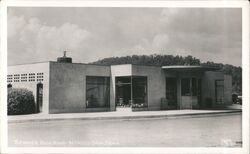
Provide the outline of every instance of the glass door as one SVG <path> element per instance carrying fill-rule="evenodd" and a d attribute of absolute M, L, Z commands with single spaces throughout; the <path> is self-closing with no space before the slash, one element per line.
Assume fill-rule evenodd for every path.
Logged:
<path fill-rule="evenodd" d="M 175 78 L 166 78 L 166 98 L 168 105 L 168 107 L 166 108 L 171 109 L 177 109 L 177 79 Z"/>

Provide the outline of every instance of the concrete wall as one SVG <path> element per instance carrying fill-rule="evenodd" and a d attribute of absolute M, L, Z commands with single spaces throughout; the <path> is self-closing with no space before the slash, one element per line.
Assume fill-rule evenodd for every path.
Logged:
<path fill-rule="evenodd" d="M 204 104 L 208 102 L 207 101 L 208 98 L 211 99 L 212 107 L 219 107 L 227 105 L 230 105 L 232 100 L 232 80 L 231 76 L 227 75 L 225 75 L 221 72 L 216 72 L 208 71 L 206 72 L 205 72 L 203 77 L 202 84 L 202 102 L 205 107 L 206 105 Z M 215 81 L 218 80 L 224 80 L 224 103 L 220 105 L 216 104 L 215 85 Z"/>
<path fill-rule="evenodd" d="M 147 78 L 147 85 L 148 107 L 149 110 L 160 110 L 161 106 L 161 98 L 165 98 L 165 92 L 166 88 L 165 87 L 166 83 L 165 74 L 161 67 L 145 66 L 136 65 L 132 65 L 132 75 L 135 76 L 146 76 Z"/>
<path fill-rule="evenodd" d="M 69 63 L 61 63 L 53 62 L 50 66 L 50 98 L 49 113 L 77 112 L 96 111 L 102 111 L 99 109 L 86 109 L 86 76 L 101 76 L 110 77 L 110 67 L 106 66 L 89 65 Z M 114 95 L 110 92 L 110 105 L 114 107 Z M 112 92 L 112 81 L 110 87 Z M 106 108 L 102 110 L 107 110 Z"/>
<path fill-rule="evenodd" d="M 112 65 L 111 68 L 111 75 L 112 77 L 127 76 L 131 76 L 132 74 L 132 65 L 130 64 L 126 64 L 122 65 Z"/>
<path fill-rule="evenodd" d="M 37 94 L 37 83 L 39 83 L 39 81 L 37 81 L 37 73 L 43 73 L 43 81 L 40 82 L 43 84 L 43 100 L 42 113 L 47 114 L 48 114 L 49 95 L 49 62 L 43 62 L 45 63 L 40 63 L 26 64 L 20 65 L 8 66 L 8 75 L 13 75 L 13 79 L 11 83 L 13 88 L 25 88 L 33 92 L 35 99 L 35 103 L 38 103 L 36 102 Z M 35 81 L 29 81 L 29 73 L 35 73 Z M 21 74 L 27 74 L 27 81 L 23 82 L 21 82 Z M 14 82 L 14 74 L 20 74 L 20 77 L 19 82 Z"/>

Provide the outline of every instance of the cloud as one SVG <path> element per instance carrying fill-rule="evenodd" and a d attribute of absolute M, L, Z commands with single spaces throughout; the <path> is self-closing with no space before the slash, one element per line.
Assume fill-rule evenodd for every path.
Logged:
<path fill-rule="evenodd" d="M 242 32 L 241 25 L 241 14 L 240 9 L 206 9 L 201 10 L 189 10 L 185 11 L 172 19 L 170 27 L 174 27 L 176 33 L 171 38 L 171 44 L 176 47 L 181 46 L 182 48 L 191 50 L 193 55 L 200 58 L 204 61 L 209 60 L 217 62 L 228 63 L 230 64 L 241 65 L 241 53 L 242 49 L 241 42 L 242 42 L 241 37 Z M 184 26 L 178 26 L 178 23 L 181 23 L 179 19 L 188 19 L 184 22 Z M 236 59 L 228 58 L 229 55 L 235 55 Z M 227 50 L 230 48 L 234 48 L 234 50 Z M 187 18 L 190 16 L 191 18 Z"/>
<path fill-rule="evenodd" d="M 16 62 L 17 59 L 19 63 L 25 63 L 27 59 L 31 59 L 36 62 L 39 61 L 55 60 L 57 57 L 62 55 L 61 51 L 66 50 L 77 51 L 82 49 L 84 46 L 84 41 L 89 38 L 91 38 L 91 33 L 88 31 L 81 28 L 77 25 L 73 24 L 67 22 L 57 27 L 53 26 L 48 26 L 44 23 L 43 23 L 37 18 L 31 18 L 27 20 L 22 16 L 10 16 L 8 22 L 8 39 L 9 47 L 8 45 L 9 60 L 9 64 L 17 63 Z M 17 51 L 22 52 L 22 57 L 20 60 Z"/>
<path fill-rule="evenodd" d="M 241 9 L 217 8 L 119 8 L 11 8 L 8 12 L 8 45 L 9 61 L 13 63 L 34 62 L 48 60 L 54 60 L 61 55 L 62 50 L 66 50 L 73 51 L 68 54 L 73 57 L 73 61 L 78 62 L 91 62 L 103 58 L 113 56 L 120 56 L 136 54 L 169 54 L 192 55 L 204 61 L 210 60 L 212 61 L 232 64 L 237 65 L 241 65 L 242 33 Z M 21 51 L 24 57 L 19 59 L 14 56 Z M 234 59 L 229 58 L 229 56 L 236 55 Z"/>
<path fill-rule="evenodd" d="M 8 38 L 12 38 L 15 37 L 18 32 L 20 32 L 26 23 L 25 24 L 24 18 L 23 16 L 17 17 L 19 16 L 12 16 L 12 17 L 8 19 Z"/>

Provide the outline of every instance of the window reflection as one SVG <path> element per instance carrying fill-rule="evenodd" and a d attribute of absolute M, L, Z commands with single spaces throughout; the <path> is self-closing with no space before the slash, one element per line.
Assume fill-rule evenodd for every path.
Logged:
<path fill-rule="evenodd" d="M 133 92 L 132 97 L 133 95 L 133 104 L 137 104 L 139 106 L 145 106 L 143 107 L 147 106 L 147 77 L 138 77 L 136 76 L 132 78 L 132 82 Z"/>
<path fill-rule="evenodd" d="M 87 76 L 86 79 L 86 104 L 87 108 L 107 107 L 109 107 L 110 91 L 110 78 L 108 77 L 101 77 L 91 76 Z"/>

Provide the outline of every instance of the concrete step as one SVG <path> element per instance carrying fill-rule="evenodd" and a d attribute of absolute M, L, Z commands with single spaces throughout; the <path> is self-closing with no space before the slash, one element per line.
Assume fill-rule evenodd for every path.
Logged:
<path fill-rule="evenodd" d="M 130 107 L 116 107 L 116 112 L 132 112 L 132 108 Z"/>

